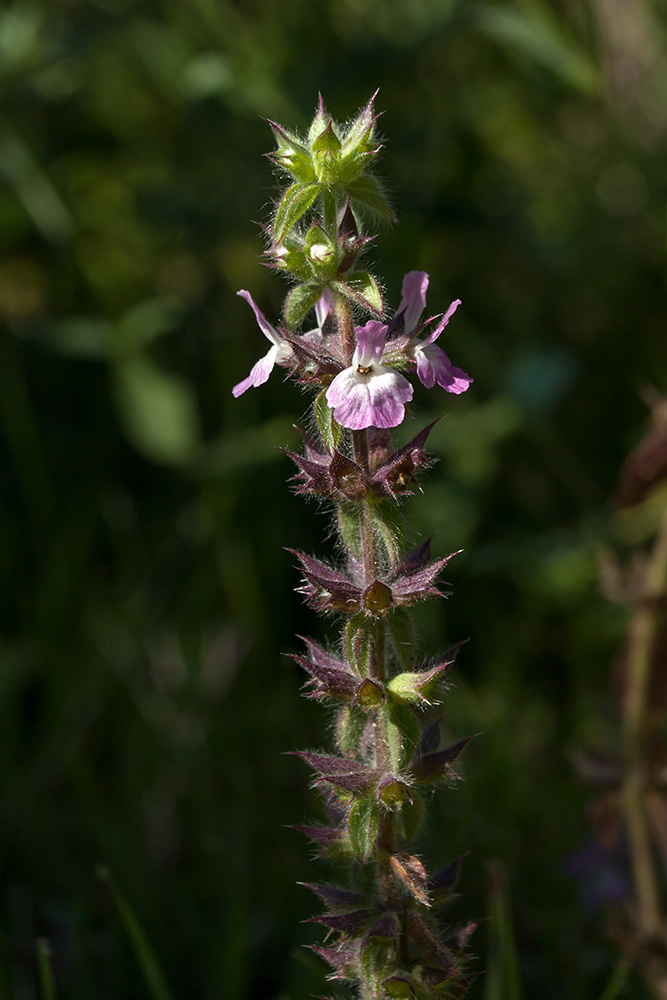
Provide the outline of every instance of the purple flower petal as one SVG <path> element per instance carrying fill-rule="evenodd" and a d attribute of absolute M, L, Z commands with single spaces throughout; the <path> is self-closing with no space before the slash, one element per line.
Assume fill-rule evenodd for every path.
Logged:
<path fill-rule="evenodd" d="M 434 343 L 442 333 L 462 301 L 457 299 L 453 301 L 437 326 L 424 339 L 414 342 L 411 349 L 417 368 L 417 374 L 422 384 L 428 388 L 432 388 L 436 383 L 447 391 L 455 394 L 459 394 L 467 390 L 473 379 L 460 369 L 452 365 L 448 357 L 442 349 Z"/>
<path fill-rule="evenodd" d="M 332 292 L 326 288 L 321 297 L 316 303 L 315 308 L 318 328 L 321 329 L 330 312 L 332 312 L 334 306 Z"/>
<path fill-rule="evenodd" d="M 431 389 L 436 383 L 447 391 L 456 394 L 461 394 L 467 390 L 473 379 L 460 369 L 452 365 L 444 351 L 437 345 L 430 343 L 424 345 L 418 344 L 413 348 L 415 360 L 417 364 L 417 375 L 424 386 Z"/>
<path fill-rule="evenodd" d="M 420 342 L 423 344 L 429 344 L 437 340 L 447 325 L 461 303 L 461 300 L 457 299 L 452 302 L 437 327 Z"/>
<path fill-rule="evenodd" d="M 324 345 L 324 337 L 323 326 L 333 309 L 333 297 L 331 292 L 327 288 L 315 305 L 315 309 L 317 321 L 317 326 L 313 329 L 302 334 L 300 339 L 312 344 Z"/>
<path fill-rule="evenodd" d="M 404 321 L 404 332 L 409 333 L 416 327 L 426 304 L 426 293 L 429 283 L 429 277 L 427 273 L 422 271 L 411 271 L 404 276 L 402 287 L 402 299 L 397 314 L 402 314 Z"/>
<path fill-rule="evenodd" d="M 266 382 L 278 358 L 280 347 L 275 345 L 269 349 L 268 353 L 255 364 L 247 378 L 242 381 L 233 387 L 232 393 L 236 399 L 250 387 L 257 387 Z"/>
<path fill-rule="evenodd" d="M 334 411 L 334 417 L 340 425 L 353 430 L 360 430 L 372 426 L 382 428 L 394 427 L 401 423 L 405 415 L 405 403 L 412 398 L 413 388 L 406 378 L 394 370 L 378 364 L 367 366 L 353 366 L 338 374 L 326 392 L 327 401 Z"/>
<path fill-rule="evenodd" d="M 278 346 L 282 343 L 282 339 L 275 329 L 269 323 L 254 301 L 250 293 L 245 290 L 239 290 L 236 294 L 248 302 L 254 312 L 258 324 L 260 328 L 265 335 L 274 345 Z"/>
<path fill-rule="evenodd" d="M 377 321 L 371 320 L 366 323 L 364 327 L 355 327 L 356 345 L 352 364 L 353 368 L 359 366 L 368 367 L 380 364 L 385 344 L 387 330 L 387 326 Z"/>
<path fill-rule="evenodd" d="M 365 326 L 356 328 L 356 345 L 352 365 L 335 377 L 326 393 L 327 402 L 334 410 L 334 418 L 344 427 L 358 431 L 372 426 L 380 428 L 394 427 L 401 423 L 405 414 L 405 403 L 412 398 L 413 390 L 408 380 L 394 370 L 381 363 L 388 328 L 377 321 L 369 321 Z"/>
<path fill-rule="evenodd" d="M 249 387 L 258 387 L 267 381 L 275 364 L 285 361 L 292 355 L 292 348 L 268 322 L 248 291 L 240 290 L 236 293 L 247 301 L 253 310 L 258 324 L 260 328 L 272 345 L 268 353 L 255 364 L 247 378 L 235 385 L 232 390 L 233 397 L 237 398 L 245 392 Z"/>

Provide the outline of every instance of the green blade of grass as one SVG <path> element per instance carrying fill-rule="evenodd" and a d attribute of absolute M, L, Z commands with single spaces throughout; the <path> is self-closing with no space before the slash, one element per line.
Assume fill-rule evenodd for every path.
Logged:
<path fill-rule="evenodd" d="M 487 863 L 491 879 L 491 885 L 489 897 L 489 957 L 486 978 L 484 1000 L 524 1000 L 522 990 L 506 872 L 500 862 L 495 861 Z"/>
<path fill-rule="evenodd" d="M 626 982 L 631 969 L 631 962 L 624 958 L 621 958 L 615 967 L 610 978 L 601 995 L 599 1000 L 617 1000 Z"/>
<path fill-rule="evenodd" d="M 41 938 L 37 940 L 37 954 L 38 974 L 41 1000 L 56 1000 L 56 995 L 54 978 L 50 959 L 52 954 L 50 946 L 46 939 Z"/>
<path fill-rule="evenodd" d="M 149 943 L 137 917 L 128 901 L 118 886 L 109 870 L 103 866 L 99 866 L 96 873 L 99 879 L 107 885 L 126 930 L 142 973 L 149 994 L 152 1000 L 171 1000 L 171 996 L 167 986 L 165 978 L 154 952 Z"/>

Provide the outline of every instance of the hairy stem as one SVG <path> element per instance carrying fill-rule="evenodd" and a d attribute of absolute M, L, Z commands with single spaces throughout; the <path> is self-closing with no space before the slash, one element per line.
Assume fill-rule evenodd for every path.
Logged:
<path fill-rule="evenodd" d="M 355 347 L 354 327 L 351 307 L 349 301 L 339 292 L 334 292 L 334 304 L 338 325 L 341 341 L 342 351 L 347 364 L 351 363 Z M 366 440 L 366 436 L 365 432 L 353 432 L 353 436 L 357 441 L 359 433 L 363 433 L 364 443 Z"/>
<path fill-rule="evenodd" d="M 625 777 L 622 792 L 622 800 L 628 829 L 638 912 L 638 920 L 642 933 L 647 937 L 656 937 L 662 934 L 662 921 L 652 853 L 644 805 L 644 772 L 643 761 L 644 727 L 653 649 L 657 633 L 659 599 L 664 591 L 667 572 L 667 514 L 665 514 L 646 569 L 645 584 L 642 600 L 630 624 L 628 652 L 627 681 L 623 707 L 624 746 L 625 752 Z"/>
<path fill-rule="evenodd" d="M 336 194 L 335 189 L 323 187 L 321 193 L 323 209 L 323 219 L 324 227 L 331 239 L 336 239 Z"/>

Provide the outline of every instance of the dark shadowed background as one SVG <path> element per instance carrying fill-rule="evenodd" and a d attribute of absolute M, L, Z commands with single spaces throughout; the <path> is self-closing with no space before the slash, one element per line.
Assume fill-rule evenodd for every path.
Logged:
<path fill-rule="evenodd" d="M 317 904 L 297 882 L 321 879 L 307 843 L 286 825 L 318 818 L 305 767 L 284 751 L 326 743 L 327 714 L 297 694 L 304 677 L 283 653 L 297 650 L 296 633 L 322 636 L 325 628 L 292 592 L 299 579 L 285 545 L 326 556 L 331 550 L 324 513 L 296 498 L 284 482 L 294 470 L 275 446 L 294 446 L 307 400 L 278 376 L 235 402 L 230 392 L 267 346 L 237 288 L 248 288 L 269 318 L 277 321 L 286 288 L 261 262 L 261 232 L 277 187 L 265 154 L 273 147 L 265 116 L 298 130 L 308 124 L 320 89 L 333 116 L 344 121 L 376 91 L 386 149 L 379 166 L 400 222 L 381 230 L 370 257 L 395 308 L 405 270 L 430 271 L 429 312 L 463 299 L 443 346 L 476 381 L 465 397 L 415 390 L 418 426 L 446 413 L 429 442 L 440 460 L 410 508 L 415 537 L 435 532 L 435 554 L 464 548 L 448 570 L 454 596 L 420 615 L 422 647 L 429 656 L 466 637 L 443 713 L 449 736 L 483 733 L 466 751 L 457 788 L 436 793 L 419 847 L 432 869 L 469 850 L 450 919 L 454 926 L 489 915 L 490 870 L 504 870 L 511 896 L 521 973 L 527 998 L 598 1000 L 617 960 L 603 933 L 614 873 L 587 862 L 589 791 L 572 765 L 577 752 L 613 745 L 617 724 L 609 673 L 623 635 L 625 612 L 602 599 L 597 582 L 600 549 L 638 544 L 652 528 L 650 512 L 625 520 L 609 507 L 621 461 L 647 425 L 646 392 L 667 390 L 665 302 L 665 208 L 667 200 L 667 18 L 661 0 L 153 0 L 7 0 L 0 10 L 0 321 L 0 563 L 3 579 L 0 687 L 1 997 L 39 998 L 35 939 L 50 943 L 58 997 L 74 1000 L 166 999 L 145 977 L 111 890 L 95 873 L 104 864 L 131 909 L 175 1000 L 299 1000 L 326 991 L 323 965 L 301 946 L 322 936 L 306 919 Z M 483 966 L 490 936 L 484 923 L 473 940 Z M 488 979 L 477 981 L 470 997 L 495 1000 Z M 645 996 L 632 978 L 626 996 Z"/>

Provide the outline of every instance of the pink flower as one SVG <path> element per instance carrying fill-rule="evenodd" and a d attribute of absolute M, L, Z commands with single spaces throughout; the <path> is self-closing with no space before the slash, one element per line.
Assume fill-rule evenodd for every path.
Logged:
<path fill-rule="evenodd" d="M 405 416 L 405 403 L 412 399 L 413 389 L 407 379 L 393 369 L 381 363 L 388 328 L 377 321 L 369 321 L 365 326 L 356 328 L 356 347 L 351 366 L 338 374 L 333 380 L 326 393 L 327 402 L 334 411 L 334 417 L 341 426 L 354 430 L 361 430 L 369 427 L 386 428 L 398 426 Z"/>
<path fill-rule="evenodd" d="M 233 387 L 232 393 L 236 399 L 250 387 L 258 387 L 267 381 L 276 363 L 281 364 L 293 358 L 293 350 L 287 342 L 268 322 L 248 291 L 241 290 L 236 293 L 246 300 L 254 311 L 258 325 L 272 345 L 267 354 L 254 365 L 248 377 Z M 318 327 L 302 335 L 303 339 L 316 344 L 323 344 L 322 328 L 333 307 L 333 296 L 326 290 L 315 306 Z"/>
<path fill-rule="evenodd" d="M 422 340 L 416 341 L 411 348 L 411 353 L 417 365 L 417 374 L 422 384 L 428 388 L 432 388 L 436 383 L 447 391 L 452 393 L 459 394 L 467 390 L 473 379 L 460 369 L 453 366 L 444 351 L 433 342 L 438 338 L 461 303 L 461 300 L 454 300 L 436 328 Z"/>
<path fill-rule="evenodd" d="M 453 366 L 444 351 L 434 342 L 440 335 L 461 302 L 456 299 L 450 306 L 437 327 L 422 340 L 415 340 L 408 349 L 408 353 L 416 363 L 418 378 L 428 388 L 432 388 L 436 383 L 447 391 L 457 394 L 465 392 L 473 380 L 460 369 Z M 426 304 L 426 293 L 429 283 L 428 273 L 421 271 L 411 271 L 404 276 L 402 287 L 402 300 L 394 319 L 403 318 L 403 334 L 420 333 L 420 319 Z"/>
<path fill-rule="evenodd" d="M 303 339 L 311 343 L 322 345 L 324 344 L 324 338 L 323 327 L 330 313 L 333 313 L 334 307 L 333 295 L 329 289 L 325 289 L 322 295 L 315 305 L 317 324 L 316 328 L 303 334 Z"/>
<path fill-rule="evenodd" d="M 426 272 L 418 271 L 411 271 L 404 276 L 402 287 L 402 299 L 396 314 L 403 317 L 404 331 L 407 335 L 416 328 L 426 303 L 426 293 L 430 279 Z"/>
<path fill-rule="evenodd" d="M 282 363 L 288 360 L 292 355 L 292 348 L 268 322 L 248 291 L 241 290 L 236 293 L 246 300 L 254 311 L 257 322 L 260 328 L 272 345 L 267 354 L 254 365 L 248 377 L 233 387 L 232 394 L 236 399 L 250 387 L 258 387 L 267 381 L 276 363 Z"/>

